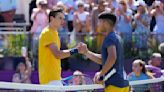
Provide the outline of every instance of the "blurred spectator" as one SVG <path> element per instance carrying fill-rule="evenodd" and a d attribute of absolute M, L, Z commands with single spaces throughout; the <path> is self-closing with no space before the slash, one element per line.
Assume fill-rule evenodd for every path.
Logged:
<path fill-rule="evenodd" d="M 85 81 L 83 73 L 79 71 L 75 71 L 73 74 L 74 78 L 73 76 L 72 82 L 73 80 L 72 84 L 75 85 L 82 85 L 86 84 Z"/>
<path fill-rule="evenodd" d="M 36 2 L 37 8 L 34 8 L 31 16 L 31 21 L 32 19 L 34 23 L 33 24 L 33 25 L 31 29 L 31 33 L 33 34 L 37 33 L 40 34 L 40 33 L 45 26 L 47 26 L 48 22 L 48 16 L 49 10 L 47 8 L 47 1 L 45 0 L 37 0 Z"/>
<path fill-rule="evenodd" d="M 90 31 L 89 18 L 89 12 L 85 11 L 84 10 L 84 2 L 80 1 L 77 2 L 78 9 L 74 14 L 74 19 L 73 24 L 76 32 L 89 32 Z"/>
<path fill-rule="evenodd" d="M 147 12 L 146 5 L 144 1 L 138 0 L 140 1 L 135 2 L 137 3 L 136 7 L 137 5 L 137 12 L 134 17 L 134 24 L 133 24 L 135 31 L 135 46 L 138 50 L 142 51 L 147 49 L 148 32 L 149 34 L 150 30 L 149 32 L 149 26 L 150 20 L 149 16 Z"/>
<path fill-rule="evenodd" d="M 163 24 L 164 20 L 164 11 L 163 7 L 164 9 L 164 4 L 163 3 L 159 1 L 155 1 L 155 9 L 152 10 L 150 14 L 153 16 L 155 16 L 156 22 L 155 29 L 154 27 L 154 32 L 155 32 L 159 43 L 160 43 L 164 42 L 164 30 L 163 32 L 164 26 L 164 22 Z"/>
<path fill-rule="evenodd" d="M 116 30 L 119 34 L 120 32 L 120 34 L 124 41 L 124 48 L 131 48 L 132 42 L 132 24 L 131 26 L 132 18 L 132 10 L 129 9 L 127 5 L 126 1 L 122 0 L 120 1 L 119 2 L 119 6 L 116 10 L 117 21 Z M 125 52 L 129 50 L 130 49 L 125 49 Z"/>
<path fill-rule="evenodd" d="M 78 7 L 77 6 L 76 2 L 80 1 L 84 1 L 82 0 L 58 0 L 62 2 L 66 5 L 67 9 L 69 7 L 73 7 L 76 11 Z"/>
<path fill-rule="evenodd" d="M 145 67 L 145 65 L 144 61 L 137 59 L 139 60 L 135 60 L 133 63 L 133 68 L 132 66 L 133 72 L 128 75 L 128 80 L 131 81 L 143 80 L 153 78 L 147 71 Z M 132 92 L 150 92 L 150 88 L 149 85 L 145 84 L 146 85 L 138 85 L 132 86 Z"/>
<path fill-rule="evenodd" d="M 5 23 L 6 22 L 12 22 L 13 20 L 14 14 L 15 16 L 16 6 L 16 0 L 0 0 L 0 16 L 3 17 Z"/>
<path fill-rule="evenodd" d="M 90 30 L 90 23 L 89 12 L 85 11 L 84 8 L 84 2 L 82 1 L 78 1 L 77 3 L 78 9 L 74 14 L 73 26 L 74 28 L 75 33 L 77 33 L 77 34 L 82 32 L 85 33 L 89 32 Z M 85 42 L 84 41 L 84 37 L 86 36 L 82 35 L 76 35 L 76 40 L 79 41 Z"/>
<path fill-rule="evenodd" d="M 148 13 L 150 14 L 151 11 L 154 7 L 154 2 L 157 0 L 144 0 L 147 5 Z M 150 26 L 150 30 L 152 33 L 156 24 L 156 21 L 155 16 L 151 16 Z"/>
<path fill-rule="evenodd" d="M 159 51 L 164 54 L 164 43 L 161 43 L 159 46 Z"/>
<path fill-rule="evenodd" d="M 48 21 L 48 17 L 49 9 L 47 9 L 47 1 L 45 0 L 37 0 L 36 2 L 37 8 L 34 8 L 31 16 L 31 20 L 33 20 L 33 24 L 31 29 L 32 37 L 33 41 L 32 46 L 33 55 L 37 58 L 38 48 L 37 50 L 38 46 L 38 42 L 39 36 L 42 31 L 42 30 L 46 25 L 47 27 Z"/>
<path fill-rule="evenodd" d="M 101 12 L 106 11 L 110 11 L 110 9 L 106 7 L 108 3 L 104 0 L 99 0 L 98 3 L 98 7 L 96 7 L 93 9 L 91 19 L 92 17 L 92 31 L 94 32 L 99 29 L 97 27 L 98 25 L 98 16 Z"/>
<path fill-rule="evenodd" d="M 156 21 L 155 16 L 152 16 L 150 23 L 150 30 L 152 33 L 156 24 Z"/>
<path fill-rule="evenodd" d="M 159 53 L 153 53 L 151 57 L 150 58 L 149 62 L 147 63 L 150 64 L 146 66 L 146 69 L 150 72 L 154 74 L 152 75 L 156 78 L 162 77 L 160 76 L 162 75 L 160 66 L 161 64 L 161 54 Z"/>
<path fill-rule="evenodd" d="M 151 6 L 152 5 L 154 1 L 157 1 L 155 0 L 142 0 L 148 5 L 146 6 Z"/>
<path fill-rule="evenodd" d="M 94 4 L 93 0 L 86 0 L 87 9 L 85 10 L 88 11 L 90 14 L 95 6 L 95 2 Z"/>
<path fill-rule="evenodd" d="M 30 81 L 31 75 L 31 69 L 32 71 L 31 63 L 27 57 L 26 58 L 25 64 L 24 62 L 20 62 L 17 67 L 16 73 L 13 75 L 12 81 L 18 83 L 31 83 L 31 79 Z"/>
<path fill-rule="evenodd" d="M 68 31 L 71 32 L 73 31 L 73 17 L 75 10 L 76 9 L 72 6 L 69 6 L 67 9 L 67 14 L 68 12 L 67 16 L 68 26 Z"/>
<path fill-rule="evenodd" d="M 103 33 L 103 32 L 100 31 L 98 24 L 99 24 L 98 17 L 99 14 L 104 11 L 110 11 L 108 12 L 112 11 L 108 8 L 107 9 L 108 2 L 107 4 L 106 0 L 99 0 L 98 3 L 98 7 L 95 7 L 92 12 L 91 17 L 91 28 L 92 32 L 97 34 L 96 37 L 96 41 L 97 43 L 96 48 L 98 48 L 100 52 L 100 49 L 99 48 L 101 47 L 103 40 L 105 36 Z"/>
<path fill-rule="evenodd" d="M 135 5 L 136 1 L 134 0 L 128 0 L 127 4 L 130 10 L 131 9 L 133 11 L 133 15 L 137 9 L 137 7 Z"/>
<path fill-rule="evenodd" d="M 67 23 L 68 31 L 71 32 L 73 31 L 73 19 L 74 13 L 77 9 L 76 1 L 78 0 L 61 0 L 58 2 L 62 2 L 65 6 L 67 10 L 67 18 L 66 16 L 67 20 Z"/>
<path fill-rule="evenodd" d="M 153 54 L 150 58 L 149 63 L 148 61 L 149 65 L 146 66 L 146 69 L 153 74 L 153 77 L 158 78 L 160 78 L 163 74 L 160 67 L 161 63 L 161 54 L 159 53 L 153 53 Z M 162 85 L 159 83 L 155 83 L 151 85 L 152 89 L 152 92 L 162 92 Z"/>
<path fill-rule="evenodd" d="M 56 5 L 59 0 L 47 0 L 48 4 L 48 8 L 51 9 Z"/>
<path fill-rule="evenodd" d="M 113 14 L 118 7 L 120 5 L 118 4 L 118 0 L 108 0 L 109 3 L 108 6 L 111 10 Z"/>
<path fill-rule="evenodd" d="M 31 26 L 30 24 L 30 29 L 33 24 L 33 21 L 31 19 L 32 12 L 33 8 L 34 8 L 38 7 L 36 5 L 36 0 L 31 0 L 30 4 L 29 5 L 29 16 L 30 14 L 29 19 Z"/>

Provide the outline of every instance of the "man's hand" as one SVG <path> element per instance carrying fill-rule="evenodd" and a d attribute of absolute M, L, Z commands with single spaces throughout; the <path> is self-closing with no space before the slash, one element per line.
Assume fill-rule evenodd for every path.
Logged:
<path fill-rule="evenodd" d="M 80 54 L 86 54 L 88 51 L 87 45 L 84 43 L 80 42 L 79 44 L 78 42 L 77 48 Z"/>
<path fill-rule="evenodd" d="M 93 81 L 94 79 L 94 83 L 99 84 L 103 84 L 104 82 L 99 80 L 100 76 L 101 76 L 101 72 L 97 72 L 95 75 Z"/>

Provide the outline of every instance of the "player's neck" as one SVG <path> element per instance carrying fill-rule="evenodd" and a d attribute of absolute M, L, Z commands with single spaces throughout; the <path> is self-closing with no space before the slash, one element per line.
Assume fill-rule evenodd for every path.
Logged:
<path fill-rule="evenodd" d="M 105 31 L 109 33 L 114 31 L 114 29 L 110 27 L 107 26 L 105 29 Z"/>
<path fill-rule="evenodd" d="M 57 31 L 57 27 L 55 26 L 51 23 L 49 24 L 49 28 L 55 31 Z"/>

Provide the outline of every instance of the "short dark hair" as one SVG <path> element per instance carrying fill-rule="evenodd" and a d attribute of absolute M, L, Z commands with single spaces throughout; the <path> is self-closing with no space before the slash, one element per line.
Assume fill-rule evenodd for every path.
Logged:
<path fill-rule="evenodd" d="M 50 23 L 50 18 L 51 16 L 56 17 L 57 14 L 60 13 L 65 13 L 63 12 L 64 10 L 63 9 L 56 7 L 52 9 L 49 14 L 49 21 Z"/>
<path fill-rule="evenodd" d="M 116 24 L 117 18 L 115 15 L 107 11 L 103 11 L 105 12 L 100 13 L 98 17 L 100 19 L 110 20 L 111 21 L 113 26 Z"/>

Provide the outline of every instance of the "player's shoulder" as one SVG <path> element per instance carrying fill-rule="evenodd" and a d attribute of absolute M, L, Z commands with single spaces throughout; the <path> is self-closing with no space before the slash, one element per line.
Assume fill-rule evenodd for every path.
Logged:
<path fill-rule="evenodd" d="M 47 35 L 51 33 L 51 31 L 49 27 L 46 27 L 42 30 L 41 35 L 42 36 Z"/>
<path fill-rule="evenodd" d="M 115 32 L 112 32 L 108 34 L 107 37 L 111 39 L 116 39 L 117 36 Z"/>

